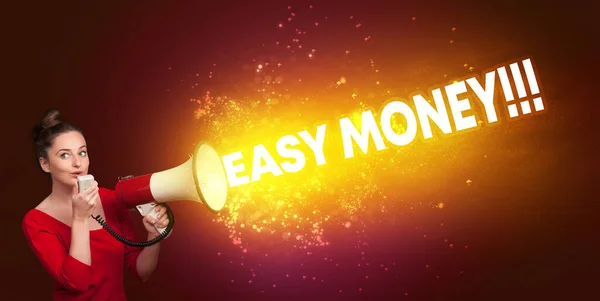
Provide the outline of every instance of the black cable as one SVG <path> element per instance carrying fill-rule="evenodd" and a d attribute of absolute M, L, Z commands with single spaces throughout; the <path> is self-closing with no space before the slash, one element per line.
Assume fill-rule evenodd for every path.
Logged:
<path fill-rule="evenodd" d="M 165 231 L 155 238 L 151 240 L 144 242 L 138 242 L 129 240 L 121 236 L 113 229 L 108 225 L 104 219 L 99 215 L 95 217 L 92 215 L 91 217 L 97 221 L 109 234 L 121 242 L 130 246 L 142 248 L 150 246 L 155 244 L 159 242 L 163 239 L 167 237 L 171 231 L 175 222 L 174 215 L 169 207 L 165 204 L 160 204 L 166 208 L 167 214 L 169 219 L 169 223 L 166 228 Z"/>

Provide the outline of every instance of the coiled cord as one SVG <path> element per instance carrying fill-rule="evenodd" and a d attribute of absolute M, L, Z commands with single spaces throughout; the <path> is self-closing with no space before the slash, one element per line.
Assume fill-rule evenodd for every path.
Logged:
<path fill-rule="evenodd" d="M 169 219 L 169 223 L 166 228 L 165 231 L 155 238 L 151 240 L 144 242 L 138 242 L 129 240 L 119 235 L 115 230 L 110 227 L 107 223 L 100 215 L 94 216 L 90 216 L 99 223 L 108 233 L 116 239 L 125 244 L 134 247 L 142 248 L 146 247 L 151 246 L 159 242 L 165 238 L 169 235 L 173 227 L 175 220 L 174 215 L 169 207 L 165 204 L 160 204 L 165 207 Z"/>

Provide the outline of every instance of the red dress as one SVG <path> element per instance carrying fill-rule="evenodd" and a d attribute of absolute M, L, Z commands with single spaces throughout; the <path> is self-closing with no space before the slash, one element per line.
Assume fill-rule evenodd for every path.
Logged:
<path fill-rule="evenodd" d="M 126 300 L 124 288 L 124 271 L 125 267 L 139 280 L 135 263 L 142 249 L 128 246 L 115 239 L 105 229 L 91 230 L 90 235 L 91 267 L 69 255 L 71 232 L 71 227 L 43 212 L 37 209 L 32 209 L 23 217 L 22 228 L 26 238 L 34 253 L 44 268 L 56 282 L 53 294 L 54 300 L 67 300 L 72 301 L 87 300 L 120 301 Z M 105 214 L 104 218 L 110 227 L 129 240 L 136 240 L 133 225 L 128 210 L 117 200 L 114 190 L 99 188 L 99 194 Z M 90 223 L 98 222 L 90 218 Z"/>

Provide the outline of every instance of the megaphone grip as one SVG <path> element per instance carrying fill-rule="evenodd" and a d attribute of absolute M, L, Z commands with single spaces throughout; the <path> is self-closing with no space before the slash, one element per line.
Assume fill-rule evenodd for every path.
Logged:
<path fill-rule="evenodd" d="M 151 215 L 154 219 L 158 220 L 158 212 L 155 210 L 156 202 L 153 202 L 145 204 L 136 206 L 141 215 L 145 217 L 147 215 Z M 154 228 L 162 234 L 166 229 L 166 228 L 162 228 L 158 227 L 155 223 Z"/>

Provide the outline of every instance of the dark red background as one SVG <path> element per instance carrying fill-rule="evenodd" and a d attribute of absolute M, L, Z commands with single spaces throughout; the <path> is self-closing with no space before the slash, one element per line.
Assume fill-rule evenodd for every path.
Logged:
<path fill-rule="evenodd" d="M 194 106 L 185 100 L 187 95 L 177 95 L 180 79 L 226 57 L 241 59 L 246 48 L 269 36 L 276 16 L 280 16 L 288 3 L 280 1 L 146 1 L 103 1 L 88 3 L 41 1 L 4 9 L 4 87 L 2 128 L 6 134 L 2 147 L 3 232 L 6 237 L 2 246 L 3 274 L 1 298 L 5 300 L 49 300 L 53 283 L 29 250 L 20 228 L 22 216 L 50 192 L 44 177 L 35 167 L 29 131 L 47 107 L 58 107 L 66 118 L 84 127 L 93 152 L 93 174 L 106 186 L 113 186 L 118 176 L 147 173 L 172 167 L 187 159 L 189 148 L 202 134 L 190 116 Z M 597 223 L 598 199 L 596 192 L 598 159 L 597 122 L 592 121 L 592 113 L 597 111 L 595 56 L 598 33 L 597 18 L 591 8 L 568 2 L 546 2 L 521 4 L 517 1 L 453 1 L 443 4 L 411 0 L 406 3 L 327 1 L 314 3 L 333 16 L 360 13 L 365 23 L 389 41 L 402 36 L 393 27 L 396 21 L 415 15 L 424 20 L 423 32 L 412 32 L 411 41 L 422 41 L 413 50 L 435 56 L 436 50 L 429 42 L 435 27 L 450 20 L 475 43 L 510 47 L 511 58 L 532 55 L 540 69 L 547 98 L 550 103 L 546 131 L 539 145 L 548 153 L 547 172 L 532 184 L 516 182 L 508 173 L 494 176 L 513 190 L 497 195 L 480 194 L 490 199 L 490 205 L 455 212 L 453 222 L 462 224 L 461 235 L 480 247 L 460 262 L 471 274 L 469 281 L 457 277 L 439 286 L 419 274 L 407 275 L 403 283 L 383 282 L 371 294 L 347 296 L 343 298 L 380 298 L 386 294 L 409 300 L 586 300 L 597 292 L 598 254 L 592 247 L 598 245 Z M 276 300 L 342 298 L 337 295 L 310 288 L 289 288 L 263 294 L 230 288 L 228 280 L 235 271 L 214 260 L 215 251 L 227 249 L 229 243 L 224 232 L 196 229 L 185 233 L 196 238 L 195 252 L 186 249 L 186 236 L 182 235 L 164 244 L 160 267 L 149 283 L 141 284 L 126 280 L 129 300 Z M 200 220 L 181 220 L 175 231 L 185 232 L 192 225 L 210 226 L 209 218 L 202 209 L 188 204 L 176 204 L 174 210 L 196 210 Z M 189 268 L 187 279 L 170 277 L 170 265 Z M 526 203 L 523 207 L 502 205 L 509 201 Z M 288 4 L 307 5 L 311 3 L 301 1 Z M 402 291 L 410 291 L 410 296 L 399 295 Z M 173 72 L 164 72 L 168 66 L 173 66 Z M 491 66 L 503 61 L 490 60 Z"/>

